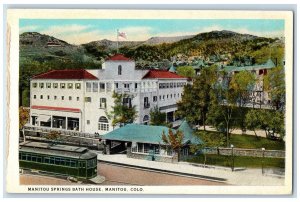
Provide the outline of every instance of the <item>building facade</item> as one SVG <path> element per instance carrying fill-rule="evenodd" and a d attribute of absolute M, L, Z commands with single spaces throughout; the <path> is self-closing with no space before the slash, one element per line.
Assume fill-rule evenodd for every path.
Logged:
<path fill-rule="evenodd" d="M 183 88 L 187 83 L 187 78 L 178 75 L 172 72 L 161 70 L 136 70 L 134 61 L 120 54 L 116 54 L 104 62 L 101 69 L 87 70 L 83 69 L 61 70 L 54 70 L 34 76 L 31 80 L 30 87 L 30 126 L 45 128 L 88 133 L 98 133 L 101 135 L 113 130 L 112 121 L 108 116 L 111 111 L 114 104 L 113 93 L 126 94 L 127 96 L 123 100 L 123 104 L 130 106 L 135 106 L 137 111 L 137 117 L 134 123 L 143 124 L 148 124 L 150 120 L 150 110 L 157 106 L 161 112 L 166 112 L 166 120 L 169 122 L 175 122 L 175 112 L 177 109 L 176 103 L 180 100 L 183 92 Z"/>

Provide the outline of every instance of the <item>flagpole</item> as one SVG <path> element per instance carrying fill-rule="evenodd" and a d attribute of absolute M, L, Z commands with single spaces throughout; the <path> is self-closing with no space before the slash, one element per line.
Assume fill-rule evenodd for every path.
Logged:
<path fill-rule="evenodd" d="M 117 53 L 119 53 L 119 43 L 118 45 L 119 42 L 118 37 L 119 33 L 119 29 L 117 29 Z"/>

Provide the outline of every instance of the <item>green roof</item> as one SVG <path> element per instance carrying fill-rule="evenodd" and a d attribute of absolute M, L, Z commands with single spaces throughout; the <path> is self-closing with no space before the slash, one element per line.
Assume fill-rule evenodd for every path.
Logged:
<path fill-rule="evenodd" d="M 275 66 L 275 65 L 271 59 L 268 59 L 268 60 L 265 64 L 249 66 L 239 66 L 241 67 L 235 66 L 226 66 L 224 69 L 224 70 L 229 72 L 238 71 L 245 71 L 243 70 L 249 71 L 254 70 L 267 69 L 274 68 Z"/>
<path fill-rule="evenodd" d="M 139 124 L 129 124 L 125 126 L 112 131 L 104 135 L 103 138 L 104 139 L 120 141 L 133 142 L 145 143 L 156 144 L 166 144 L 162 142 L 162 137 L 163 131 L 167 136 L 169 128 L 164 126 L 141 125 Z M 193 134 L 193 130 L 188 124 L 186 121 L 183 121 L 178 130 L 182 131 L 184 135 L 184 139 L 183 143 L 201 144 L 202 142 L 198 137 Z M 172 129 L 175 134 L 176 131 Z"/>
<path fill-rule="evenodd" d="M 195 135 L 194 136 L 194 131 L 190 126 L 186 120 L 184 120 L 181 124 L 179 128 L 178 129 L 178 130 L 183 132 L 184 136 L 184 141 L 185 143 L 189 142 L 193 144 L 202 144 L 203 142 L 202 140 Z"/>
<path fill-rule="evenodd" d="M 139 125 L 141 124 L 128 124 L 125 126 L 117 129 L 110 132 L 105 135 L 104 135 L 103 139 L 116 140 L 121 141 L 136 142 L 145 143 L 160 144 L 164 144 L 162 140 L 162 133 L 165 132 L 165 134 L 169 134 L 168 133 L 169 128 L 162 126 L 141 125 Z"/>

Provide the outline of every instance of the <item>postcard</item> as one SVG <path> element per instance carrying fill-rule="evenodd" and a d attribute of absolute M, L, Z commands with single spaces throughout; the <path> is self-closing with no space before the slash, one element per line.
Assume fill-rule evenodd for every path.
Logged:
<path fill-rule="evenodd" d="M 6 140 L 6 187 L 8 193 L 32 193 L 129 194 L 212 194 L 285 195 L 292 194 L 293 140 L 293 13 L 289 11 L 193 10 L 140 10 L 62 9 L 8 9 L 6 29 L 7 58 L 6 65 Z"/>

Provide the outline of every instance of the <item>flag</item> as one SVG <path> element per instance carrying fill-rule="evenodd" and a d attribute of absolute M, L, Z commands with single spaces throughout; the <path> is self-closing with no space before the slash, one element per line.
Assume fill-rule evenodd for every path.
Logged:
<path fill-rule="evenodd" d="M 118 37 L 121 37 L 126 39 L 126 33 L 124 32 L 119 32 L 118 30 Z"/>

